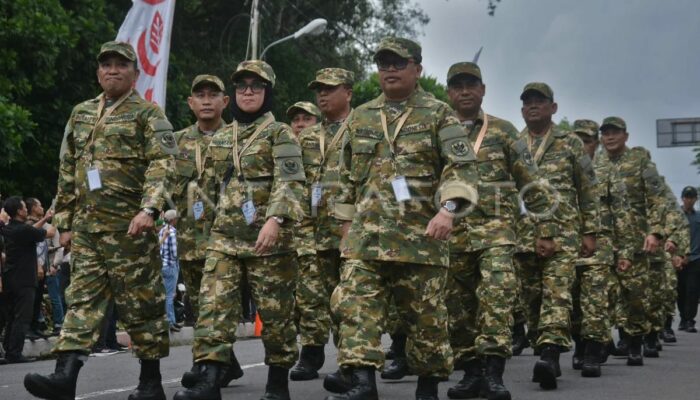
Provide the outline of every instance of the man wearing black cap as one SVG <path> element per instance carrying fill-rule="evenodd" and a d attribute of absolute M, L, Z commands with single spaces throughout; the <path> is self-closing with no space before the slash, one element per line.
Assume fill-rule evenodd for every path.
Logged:
<path fill-rule="evenodd" d="M 552 90 L 546 83 L 532 82 L 525 86 L 520 97 L 523 103 L 521 111 L 527 126 L 521 134 L 521 139 L 526 142 L 542 178 L 546 180 L 546 187 L 553 192 L 558 201 L 553 211 L 555 219 L 562 224 L 560 231 L 553 235 L 554 242 L 536 241 L 532 216 L 528 214 L 520 217 L 518 235 L 525 252 L 516 254 L 526 308 L 528 328 L 537 333 L 536 344 L 541 351 L 541 358 L 534 366 L 533 381 L 538 382 L 543 389 L 553 389 L 557 387 L 556 378 L 560 375 L 559 352 L 568 350 L 571 345 L 569 318 L 572 307 L 572 300 L 570 290 L 574 275 L 575 261 L 580 254 L 585 257 L 592 255 L 596 247 L 595 236 L 599 228 L 598 201 L 595 195 L 595 175 L 590 157 L 585 153 L 581 140 L 574 134 L 562 130 L 551 120 L 557 109 Z"/>
<path fill-rule="evenodd" d="M 486 88 L 482 81 L 481 70 L 475 63 L 461 62 L 451 66 L 447 74 L 448 95 L 460 121 L 467 131 L 477 157 L 479 176 L 479 199 L 476 209 L 462 218 L 453 232 L 450 244 L 450 265 L 446 298 L 450 321 L 450 339 L 455 357 L 455 368 L 464 370 L 464 378 L 447 392 L 450 398 L 477 397 L 485 387 L 488 399 L 510 399 L 510 394 L 503 384 L 502 377 L 506 361 L 511 355 L 512 304 L 517 295 L 517 282 L 513 262 L 516 238 L 512 223 L 518 210 L 512 200 L 526 185 L 531 187 L 523 192 L 527 208 L 542 217 L 537 220 L 538 241 L 551 241 L 560 228 L 548 212 L 554 200 L 537 182 L 537 168 L 533 161 L 525 140 L 520 139 L 514 126 L 509 122 L 485 113 L 481 107 Z"/>
<path fill-rule="evenodd" d="M 681 321 L 678 329 L 691 333 L 696 333 L 695 321 L 698 305 L 698 298 L 700 294 L 700 214 L 693 208 L 698 198 L 697 188 L 690 186 L 686 186 L 682 191 L 683 210 L 688 220 L 690 231 L 690 252 L 687 257 L 682 268 L 678 274 L 678 306 L 680 313 Z"/>

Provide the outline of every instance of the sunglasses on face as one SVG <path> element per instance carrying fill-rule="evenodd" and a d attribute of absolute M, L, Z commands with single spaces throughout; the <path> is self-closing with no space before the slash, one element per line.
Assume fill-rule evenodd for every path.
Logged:
<path fill-rule="evenodd" d="M 392 67 L 398 71 L 406 69 L 409 64 L 413 62 L 413 60 L 401 58 L 387 58 L 381 59 L 376 60 L 376 64 L 379 71 L 387 71 Z"/>
<path fill-rule="evenodd" d="M 259 94 L 263 92 L 267 85 L 266 82 L 254 81 L 249 84 L 242 82 L 234 82 L 234 86 L 236 93 L 240 94 L 244 94 L 248 88 L 254 94 Z"/>

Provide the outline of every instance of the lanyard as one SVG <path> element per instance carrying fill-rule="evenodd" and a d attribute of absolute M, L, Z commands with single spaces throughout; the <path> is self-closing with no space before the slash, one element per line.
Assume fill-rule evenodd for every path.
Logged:
<path fill-rule="evenodd" d="M 385 138 L 388 143 L 393 157 L 395 153 L 394 143 L 401 129 L 409 116 L 413 110 L 413 107 L 408 107 L 401 117 L 397 123 L 394 134 L 392 139 L 389 135 L 388 126 L 386 114 L 385 115 L 384 110 L 380 110 L 380 116 L 383 130 Z"/>
<path fill-rule="evenodd" d="M 326 131 L 324 128 L 320 137 L 321 162 L 321 166 L 323 166 L 325 162 L 326 157 L 328 150 L 333 149 L 343 135 L 347 129 L 349 120 L 352 114 L 352 111 L 346 118 L 334 136 L 329 145 L 328 148 L 325 147 Z"/>
<path fill-rule="evenodd" d="M 545 145 L 549 139 L 552 133 L 552 129 L 551 126 L 545 135 L 536 152 L 534 155 L 535 164 L 539 164 L 539 162 L 542 157 L 545 150 Z M 528 129 L 528 148 L 532 155 L 533 138 Z"/>
<path fill-rule="evenodd" d="M 257 138 L 262 131 L 274 121 L 274 117 L 270 116 L 265 120 L 263 121 L 249 138 L 245 144 L 239 152 L 238 147 L 238 128 L 239 126 L 237 121 L 233 121 L 233 135 L 234 143 L 233 154 L 232 154 L 235 167 L 238 172 L 238 178 L 242 181 L 244 177 L 241 166 L 241 159 L 242 155 L 252 144 Z"/>
<path fill-rule="evenodd" d="M 488 116 L 485 112 L 483 115 L 483 124 L 478 136 L 474 145 L 474 153 L 477 155 L 481 146 L 487 130 L 488 128 Z"/>
<path fill-rule="evenodd" d="M 88 146 L 90 150 L 90 162 L 87 164 L 91 164 L 94 151 L 93 147 L 96 131 L 101 128 L 104 124 L 107 118 L 133 93 L 133 89 L 130 90 L 116 101 L 102 116 L 105 106 L 106 100 L 104 93 L 101 95 L 98 107 L 97 112 L 98 119 L 92 129 L 89 136 L 90 140 Z"/>

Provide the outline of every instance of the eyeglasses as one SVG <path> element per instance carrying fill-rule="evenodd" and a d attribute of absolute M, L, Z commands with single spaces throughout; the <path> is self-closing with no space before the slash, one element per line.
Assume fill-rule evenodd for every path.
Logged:
<path fill-rule="evenodd" d="M 403 70 L 407 68 L 408 64 L 413 62 L 413 60 L 402 58 L 393 58 L 389 59 L 380 59 L 376 60 L 376 64 L 379 71 L 388 71 L 392 66 L 395 70 L 399 71 Z"/>
<path fill-rule="evenodd" d="M 248 85 L 244 82 L 238 82 L 234 83 L 234 87 L 237 94 L 244 94 L 248 88 L 254 94 L 259 94 L 263 92 L 267 85 L 267 83 L 258 81 L 254 81 Z"/>

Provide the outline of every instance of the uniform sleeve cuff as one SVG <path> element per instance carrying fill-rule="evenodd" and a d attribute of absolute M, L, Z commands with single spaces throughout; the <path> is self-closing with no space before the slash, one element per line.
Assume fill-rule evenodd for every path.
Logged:
<path fill-rule="evenodd" d="M 458 182 L 451 182 L 451 183 L 443 185 L 440 192 L 440 202 L 443 203 L 448 200 L 460 199 L 469 204 L 475 204 L 478 200 L 477 189 L 473 186 Z"/>
<path fill-rule="evenodd" d="M 54 215 L 53 220 L 53 224 L 58 230 L 62 232 L 67 231 L 71 231 L 72 225 L 72 216 L 68 213 L 63 212 L 59 212 Z"/>
<path fill-rule="evenodd" d="M 272 202 L 268 207 L 266 214 L 266 219 L 267 219 L 273 216 L 276 216 L 295 221 L 301 221 L 303 217 L 303 211 L 295 212 L 292 208 L 281 202 Z"/>
<path fill-rule="evenodd" d="M 334 217 L 337 219 L 345 221 L 352 221 L 353 218 L 356 211 L 355 205 L 351 204 L 335 204 L 333 211 Z"/>

